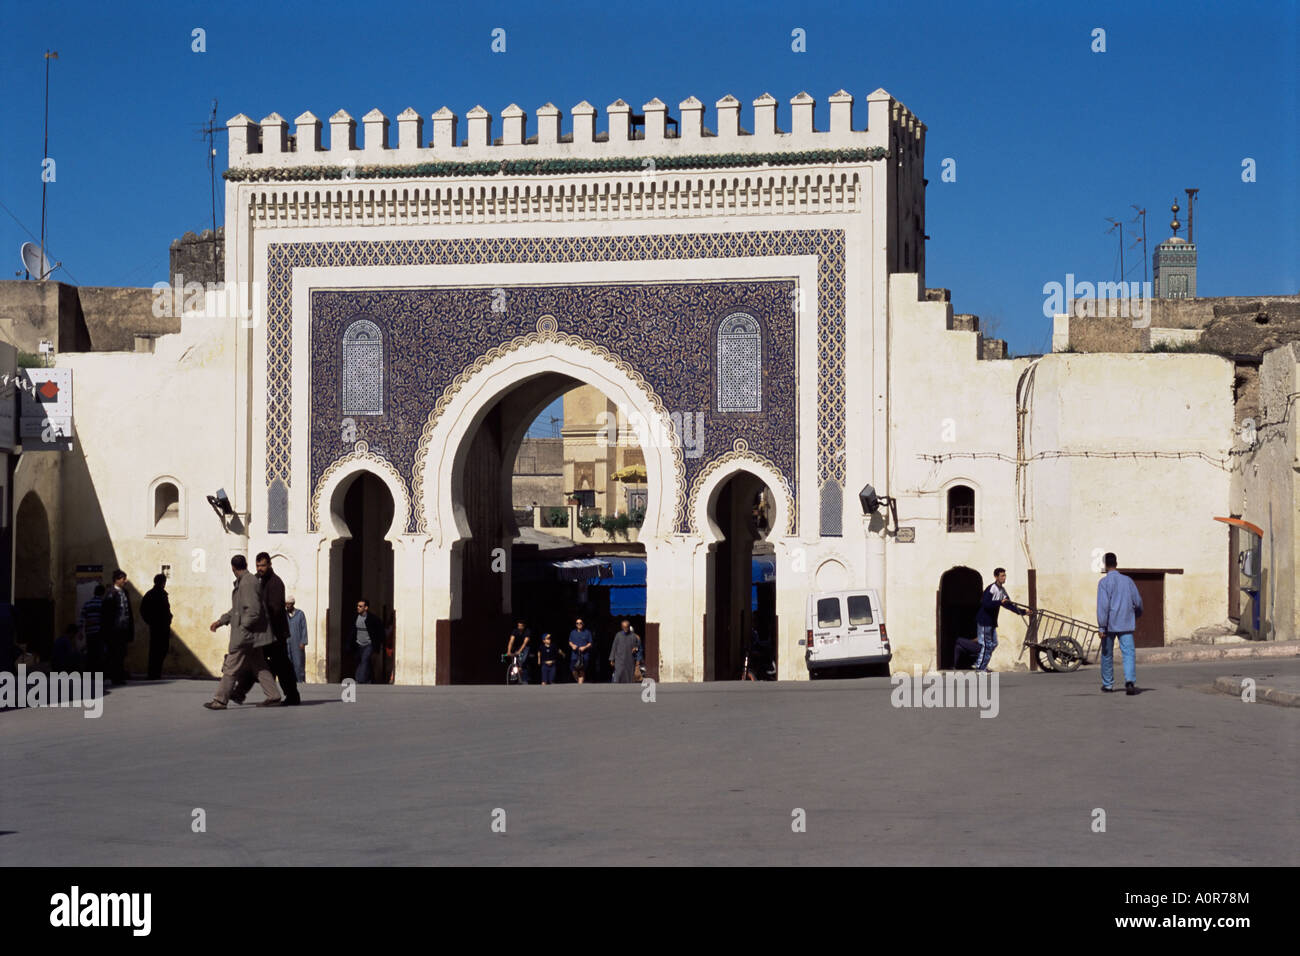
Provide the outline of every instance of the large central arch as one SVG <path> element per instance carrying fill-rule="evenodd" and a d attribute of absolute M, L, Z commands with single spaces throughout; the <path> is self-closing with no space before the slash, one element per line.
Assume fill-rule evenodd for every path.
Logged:
<path fill-rule="evenodd" d="M 645 425 L 645 440 L 640 443 L 645 455 L 650 506 L 640 532 L 643 540 L 674 534 L 685 515 L 684 463 L 680 441 L 667 408 L 651 386 L 632 367 L 603 348 L 571 335 L 555 331 L 555 320 L 545 316 L 538 324 L 538 332 L 492 349 L 448 387 L 427 420 L 416 457 L 413 479 L 420 528 L 440 547 L 470 537 L 469 523 L 455 492 L 462 481 L 470 440 L 486 415 L 501 397 L 529 380 L 556 373 L 594 386 Z"/>

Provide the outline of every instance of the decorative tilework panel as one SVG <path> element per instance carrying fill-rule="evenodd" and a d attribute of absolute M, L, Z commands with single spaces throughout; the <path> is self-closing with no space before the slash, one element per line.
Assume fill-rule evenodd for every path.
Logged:
<path fill-rule="evenodd" d="M 290 243 L 270 243 L 267 255 L 267 340 L 266 481 L 291 485 L 292 390 L 291 386 L 293 269 L 301 267 L 364 267 L 380 265 L 473 264 L 509 262 L 594 262 L 814 255 L 817 259 L 818 309 L 817 332 L 818 378 L 815 385 L 818 405 L 817 456 L 818 480 L 843 480 L 844 417 L 845 399 L 845 239 L 843 230 L 811 229 L 805 230 L 667 234 L 651 236 L 502 237 Z"/>
<path fill-rule="evenodd" d="M 636 369 L 680 420 L 703 414 L 702 434 L 687 436 L 685 481 L 687 488 L 705 461 L 741 438 L 771 461 L 795 486 L 797 409 L 795 315 L 789 307 L 792 280 L 506 287 L 507 312 L 493 311 L 493 289 L 473 287 L 351 290 L 314 290 L 311 296 L 311 480 L 313 489 L 329 466 L 349 449 L 339 442 L 341 361 L 338 341 L 359 315 L 370 316 L 386 330 L 389 399 L 382 415 L 357 419 L 350 439 L 362 441 L 393 464 L 416 500 L 412 481 L 421 431 L 437 399 L 462 371 L 495 345 L 532 332 L 541 316 L 555 315 L 560 331 L 599 344 Z M 712 339 L 718 318 L 739 309 L 760 317 L 768 332 L 764 389 L 771 400 L 766 413 L 750 416 L 719 415 L 713 408 Z M 687 530 L 685 516 L 678 530 Z"/>

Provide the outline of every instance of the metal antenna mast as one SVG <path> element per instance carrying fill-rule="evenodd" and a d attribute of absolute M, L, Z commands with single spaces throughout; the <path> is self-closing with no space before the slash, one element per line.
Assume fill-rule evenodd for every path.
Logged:
<path fill-rule="evenodd" d="M 44 269 L 45 257 L 46 209 L 46 193 L 48 178 L 44 165 L 48 157 L 48 116 L 50 60 L 59 58 L 57 51 L 51 51 L 47 50 L 44 55 L 45 61 L 45 93 L 44 116 L 44 137 L 43 152 L 41 234 L 40 238 L 41 268 Z M 40 279 L 45 279 L 46 275 L 40 275 Z"/>
<path fill-rule="evenodd" d="M 1107 221 L 1111 223 L 1111 228 L 1107 230 L 1107 234 L 1119 229 L 1119 248 L 1121 281 L 1125 281 L 1124 256 L 1123 223 L 1113 218 L 1107 217 Z"/>
<path fill-rule="evenodd" d="M 1142 224 L 1142 235 L 1141 242 L 1143 254 L 1144 276 L 1144 286 L 1148 279 L 1148 265 L 1149 259 L 1146 232 L 1146 208 L 1140 208 L 1135 204 L 1131 204 L 1131 208 L 1135 209 L 1137 214 L 1131 222 L 1136 222 L 1140 217 Z"/>
<path fill-rule="evenodd" d="M 207 159 L 210 176 L 212 232 L 212 253 L 213 281 L 218 281 L 216 274 L 216 253 L 217 237 L 215 187 L 215 133 L 225 131 L 228 127 L 216 125 L 218 102 L 214 97 L 209 119 L 206 125 L 201 128 L 201 133 L 205 139 L 207 147 Z"/>

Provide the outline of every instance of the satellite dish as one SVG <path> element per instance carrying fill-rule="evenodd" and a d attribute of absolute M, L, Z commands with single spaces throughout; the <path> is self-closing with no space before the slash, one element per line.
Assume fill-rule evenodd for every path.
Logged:
<path fill-rule="evenodd" d="M 31 242 L 25 242 L 22 246 L 20 252 L 24 267 L 27 273 L 43 280 L 52 272 L 54 268 L 43 254 L 39 246 Z"/>

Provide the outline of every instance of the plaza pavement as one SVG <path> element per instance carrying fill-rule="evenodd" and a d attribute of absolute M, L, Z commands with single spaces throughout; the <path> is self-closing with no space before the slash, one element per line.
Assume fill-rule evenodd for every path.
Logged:
<path fill-rule="evenodd" d="M 1094 665 L 1073 674 L 1000 674 L 997 717 L 981 718 L 977 709 L 895 709 L 888 678 L 771 684 L 657 685 L 654 703 L 643 702 L 641 686 L 360 687 L 356 703 L 343 703 L 338 685 L 307 685 L 302 707 L 201 709 L 216 684 L 211 681 L 140 682 L 109 692 L 100 719 L 85 719 L 79 709 L 21 709 L 0 713 L 0 865 L 848 864 L 1293 865 L 1300 861 L 1300 710 L 1243 701 L 1212 690 L 1216 678 L 1235 674 L 1291 683 L 1300 675 L 1300 659 L 1149 665 L 1139 671 L 1140 696 L 1102 695 Z M 190 830 L 195 807 L 206 813 L 206 833 Z M 792 832 L 794 809 L 806 811 L 806 832 Z M 1106 833 L 1092 832 L 1095 807 L 1106 813 Z M 505 833 L 492 832 L 496 809 L 505 811 Z"/>

